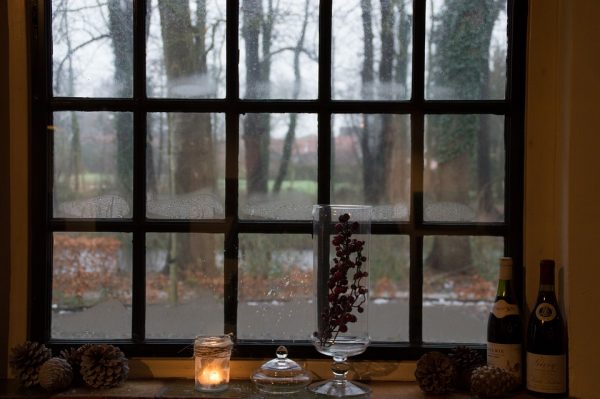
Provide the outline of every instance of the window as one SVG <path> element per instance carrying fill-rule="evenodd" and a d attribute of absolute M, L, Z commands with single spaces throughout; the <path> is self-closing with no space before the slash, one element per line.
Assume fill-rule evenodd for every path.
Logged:
<path fill-rule="evenodd" d="M 317 355 L 308 342 L 312 315 L 311 205 L 315 203 L 371 203 L 375 208 L 371 285 L 373 342 L 364 357 L 417 357 L 424 349 L 456 343 L 484 344 L 488 302 L 494 295 L 498 256 L 511 255 L 521 264 L 522 217 L 525 2 L 499 0 L 317 1 L 208 0 L 40 1 L 31 3 L 33 56 L 32 81 L 32 337 L 59 348 L 74 341 L 107 340 L 119 344 L 132 355 L 183 355 L 193 335 L 235 332 L 237 356 L 269 356 L 279 340 L 295 346 L 296 357 Z"/>

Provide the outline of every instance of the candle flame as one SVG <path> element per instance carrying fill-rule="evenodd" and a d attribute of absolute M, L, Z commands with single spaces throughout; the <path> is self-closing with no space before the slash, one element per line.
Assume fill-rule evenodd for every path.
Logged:
<path fill-rule="evenodd" d="M 212 385 L 219 384 L 223 382 L 223 374 L 221 370 L 215 369 L 206 369 L 199 375 L 199 383 L 206 385 Z"/>

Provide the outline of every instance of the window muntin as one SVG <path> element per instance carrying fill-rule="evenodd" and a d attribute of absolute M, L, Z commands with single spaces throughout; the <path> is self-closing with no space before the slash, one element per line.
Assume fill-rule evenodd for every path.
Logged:
<path fill-rule="evenodd" d="M 33 238 L 42 250 L 35 256 L 41 268 L 53 272 L 48 255 L 52 249 L 43 236 L 62 234 L 126 234 L 130 239 L 131 278 L 130 333 L 115 338 L 132 352 L 174 355 L 178 340 L 186 335 L 175 330 L 163 331 L 151 321 L 148 269 L 149 248 L 156 248 L 156 236 L 210 235 L 216 244 L 207 253 L 221 264 L 222 288 L 222 326 L 224 331 L 239 333 L 238 354 L 261 354 L 261 336 L 243 332 L 240 287 L 243 278 L 241 246 L 250 237 L 258 239 L 284 234 L 298 239 L 310 232 L 309 218 L 289 211 L 299 208 L 284 202 L 281 214 L 268 216 L 242 212 L 245 192 L 242 182 L 245 145 L 243 119 L 252 114 L 266 114 L 289 119 L 290 115 L 312 116 L 312 130 L 317 132 L 316 177 L 310 179 L 316 187 L 316 203 L 334 202 L 342 198 L 336 188 L 344 168 L 336 164 L 340 151 L 335 138 L 342 135 L 338 121 L 354 117 L 381 122 L 388 117 L 397 121 L 406 140 L 402 150 L 410 150 L 403 160 L 406 172 L 402 176 L 386 171 L 398 192 L 377 212 L 373 236 L 389 249 L 389 239 L 399 246 L 381 255 L 385 258 L 399 254 L 393 286 L 408 286 L 408 293 L 384 293 L 376 299 L 383 303 L 404 300 L 390 309 L 390 317 L 404 314 L 403 325 L 396 333 L 374 335 L 375 340 L 397 347 L 419 347 L 422 342 L 441 343 L 430 335 L 426 285 L 430 278 L 430 252 L 436 241 L 445 242 L 444 237 L 464 238 L 471 243 L 480 238 L 485 244 L 471 244 L 484 253 L 504 253 L 519 258 L 521 179 L 519 167 L 523 149 L 518 142 L 522 129 L 522 62 L 523 7 L 512 4 L 501 7 L 492 32 L 508 32 L 503 59 L 501 39 L 497 50 L 487 73 L 499 77 L 479 95 L 437 95 L 427 86 L 446 77 L 436 73 L 436 46 L 430 46 L 431 28 L 443 18 L 438 14 L 448 7 L 462 8 L 458 1 L 404 3 L 404 18 L 410 18 L 409 43 L 403 52 L 395 45 L 395 55 L 402 53 L 407 64 L 397 63 L 395 72 L 406 70 L 405 86 L 389 83 L 389 77 L 379 71 L 387 63 L 381 43 L 383 30 L 374 30 L 373 86 L 364 85 L 358 73 L 365 59 L 357 49 L 349 81 L 356 93 L 380 93 L 372 96 L 344 95 L 336 86 L 344 74 L 339 70 L 340 48 L 335 37 L 344 38 L 337 10 L 348 6 L 344 1 L 309 3 L 312 53 L 302 60 L 300 92 L 297 96 L 279 88 L 262 96 L 246 96 L 244 58 L 237 59 L 237 48 L 243 49 L 243 1 L 216 3 L 206 17 L 215 24 L 214 36 L 220 47 L 210 47 L 205 68 L 212 81 L 196 80 L 196 74 L 173 91 L 176 76 L 160 69 L 162 45 L 159 18 L 155 18 L 158 4 L 151 1 L 137 1 L 131 9 L 124 7 L 119 36 L 132 41 L 131 52 L 114 52 L 113 36 L 97 40 L 108 51 L 99 66 L 111 60 L 113 66 L 102 68 L 103 73 L 118 84 L 106 84 L 106 78 L 89 79 L 94 69 L 82 69 L 73 55 L 74 87 L 84 78 L 90 83 L 83 89 L 64 92 L 53 91 L 35 111 L 53 127 L 52 113 L 77 114 L 108 113 L 130 115 L 130 182 L 129 213 L 83 216 L 39 212 L 43 225 L 35 227 L 43 239 Z M 432 217 L 423 198 L 432 189 L 426 171 L 432 160 L 427 140 L 429 121 L 446 116 L 459 119 L 476 117 L 494 120 L 493 137 L 501 137 L 490 152 L 497 182 L 494 200 L 502 216 L 493 219 Z M 195 114 L 217 115 L 218 136 L 225 150 L 213 149 L 219 182 L 211 194 L 221 206 L 211 206 L 212 212 L 182 212 L 179 203 L 177 213 L 151 212 L 153 197 L 149 174 L 150 148 L 160 150 L 153 144 L 156 116 Z M 53 288 L 41 281 L 33 283 L 43 288 L 40 305 L 34 309 L 33 334 L 60 347 L 61 339 L 48 328 L 57 319 L 51 309 Z M 51 166 L 54 137 L 35 151 L 45 156 L 33 161 L 34 179 L 40 183 L 34 190 L 35 204 L 46 201 L 59 180 L 43 167 L 45 158 Z M 37 20 L 37 29 L 49 40 L 38 42 L 40 66 L 51 62 L 49 48 L 67 45 L 59 41 L 53 21 L 51 32 L 45 30 L 44 21 Z M 57 86 L 51 75 L 34 78 L 34 93 L 43 93 L 44 84 Z M 372 24 L 377 27 L 384 23 L 379 3 L 372 2 Z M 63 2 L 55 0 L 48 18 L 57 21 Z M 373 345 L 366 356 L 384 358 L 389 355 Z M 365 183 L 353 193 L 358 202 L 365 202 Z M 91 3 L 85 14 L 111 15 L 107 7 L 94 11 Z M 318 96 L 301 92 L 318 82 Z M 190 6 L 190 21 L 200 21 L 199 14 Z M 127 74 L 118 74 L 114 65 L 120 65 Z M 218 323 L 200 327 L 220 330 Z M 272 69 L 274 83 L 282 78 Z M 147 43 L 145 25 L 151 24 Z M 95 28 L 103 37 L 107 28 Z M 428 97 L 450 101 L 423 101 Z M 448 335 L 448 343 L 461 338 Z M 395 14 L 394 23 L 398 26 L 401 17 Z M 287 56 L 287 69 L 294 63 Z M 36 122 L 34 129 L 47 129 Z M 286 83 L 293 81 L 288 72 Z M 379 198 L 372 203 L 381 207 Z M 313 352 L 307 347 L 306 357 Z"/>

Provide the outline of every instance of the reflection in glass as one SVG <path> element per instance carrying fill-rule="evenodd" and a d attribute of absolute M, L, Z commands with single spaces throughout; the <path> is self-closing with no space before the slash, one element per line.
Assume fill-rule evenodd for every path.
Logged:
<path fill-rule="evenodd" d="M 288 0 L 284 1 L 240 0 L 239 54 L 240 96 L 249 99 L 313 99 L 317 97 L 318 87 L 316 76 L 318 76 L 318 11 L 319 5 L 317 0 Z"/>
<path fill-rule="evenodd" d="M 504 221 L 505 170 L 504 117 L 495 115 L 430 115 L 426 117 L 425 136 L 424 181 L 424 217 L 425 221 L 473 222 L 500 222 Z"/>
<path fill-rule="evenodd" d="M 427 2 L 426 37 L 425 94 L 427 99 L 456 100 L 502 99 L 505 95 L 506 79 L 507 29 L 507 0 L 433 0 Z"/>
<path fill-rule="evenodd" d="M 332 145 L 332 202 L 340 204 L 364 204 L 373 206 L 373 220 L 408 220 L 409 212 L 410 184 L 410 119 L 408 115 L 356 114 L 339 114 L 332 117 L 332 130 L 335 136 Z"/>
<path fill-rule="evenodd" d="M 240 118 L 240 145 L 239 166 L 240 174 L 239 189 L 240 193 L 239 208 L 241 217 L 256 219 L 280 219 L 287 220 L 294 219 L 311 220 L 312 205 L 317 201 L 317 117 L 313 114 L 268 114 L 248 113 Z"/>
<path fill-rule="evenodd" d="M 147 215 L 152 218 L 199 219 L 222 218 L 224 213 L 225 125 L 224 114 L 192 113 L 153 113 L 148 115 L 147 160 L 146 176 L 147 186 Z"/>
<path fill-rule="evenodd" d="M 202 1 L 188 0 L 166 1 L 148 0 L 148 27 L 146 66 L 147 70 L 147 89 L 149 97 L 192 98 L 223 98 L 225 94 L 226 49 L 225 44 L 226 0 L 208 0 Z"/>
<path fill-rule="evenodd" d="M 312 334 L 311 328 L 314 311 L 310 302 L 313 287 L 312 266 L 313 257 L 311 235 L 280 235 L 241 234 L 239 240 L 240 272 L 238 294 L 238 337 L 243 339 L 290 340 L 305 340 Z"/>
<path fill-rule="evenodd" d="M 486 343 L 487 320 L 496 291 L 498 258 L 504 255 L 504 239 L 500 237 L 437 236 L 439 237 L 424 237 L 423 316 L 423 341 L 428 342 L 455 342 Z"/>
<path fill-rule="evenodd" d="M 408 324 L 409 318 L 409 236 L 387 236 L 371 234 L 371 244 L 370 283 L 371 287 L 369 320 L 371 341 L 394 341 L 406 342 L 409 338 Z"/>
<path fill-rule="evenodd" d="M 198 335 L 207 335 L 222 334 L 224 326 L 223 295 L 223 237 L 211 234 L 189 233 L 149 233 L 146 237 L 146 333 L 149 338 L 192 338 Z"/>
<path fill-rule="evenodd" d="M 63 339 L 104 339 L 131 338 L 131 328 L 132 235 L 128 233 L 109 233 L 88 232 L 84 233 L 54 233 L 53 240 L 52 312 L 51 337 Z"/>
<path fill-rule="evenodd" d="M 111 112 L 54 112 L 53 139 L 53 217 L 72 218 L 126 218 L 131 216 L 133 169 L 132 165 L 133 151 L 133 129 L 132 114 Z"/>
<path fill-rule="evenodd" d="M 412 0 L 385 1 L 333 0 L 332 78 L 333 82 L 332 89 L 334 99 L 361 100 L 407 100 L 411 96 L 412 22 Z"/>
<path fill-rule="evenodd" d="M 52 54 L 53 92 L 55 96 L 78 97 L 132 97 L 133 90 L 133 1 L 120 1 L 100 2 L 96 0 L 80 0 L 76 1 L 52 0 Z"/>

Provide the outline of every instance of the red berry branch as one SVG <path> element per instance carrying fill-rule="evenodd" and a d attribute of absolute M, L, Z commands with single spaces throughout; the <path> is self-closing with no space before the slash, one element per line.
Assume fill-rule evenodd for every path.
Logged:
<path fill-rule="evenodd" d="M 368 276 L 368 272 L 362 270 L 362 266 L 366 259 L 362 252 L 365 242 L 351 238 L 352 234 L 359 231 L 359 223 L 355 221 L 351 223 L 349 214 L 345 213 L 339 217 L 339 222 L 335 226 L 336 236 L 331 240 L 337 254 L 333 259 L 334 266 L 330 268 L 328 282 L 328 306 L 321 315 L 324 327 L 319 335 L 320 344 L 325 347 L 334 344 L 339 333 L 346 333 L 348 329 L 348 324 L 356 322 L 358 317 L 352 312 L 356 310 L 359 314 L 364 311 L 363 305 L 366 301 L 367 289 L 362 283 L 362 279 Z M 351 283 L 348 277 L 352 277 Z"/>

